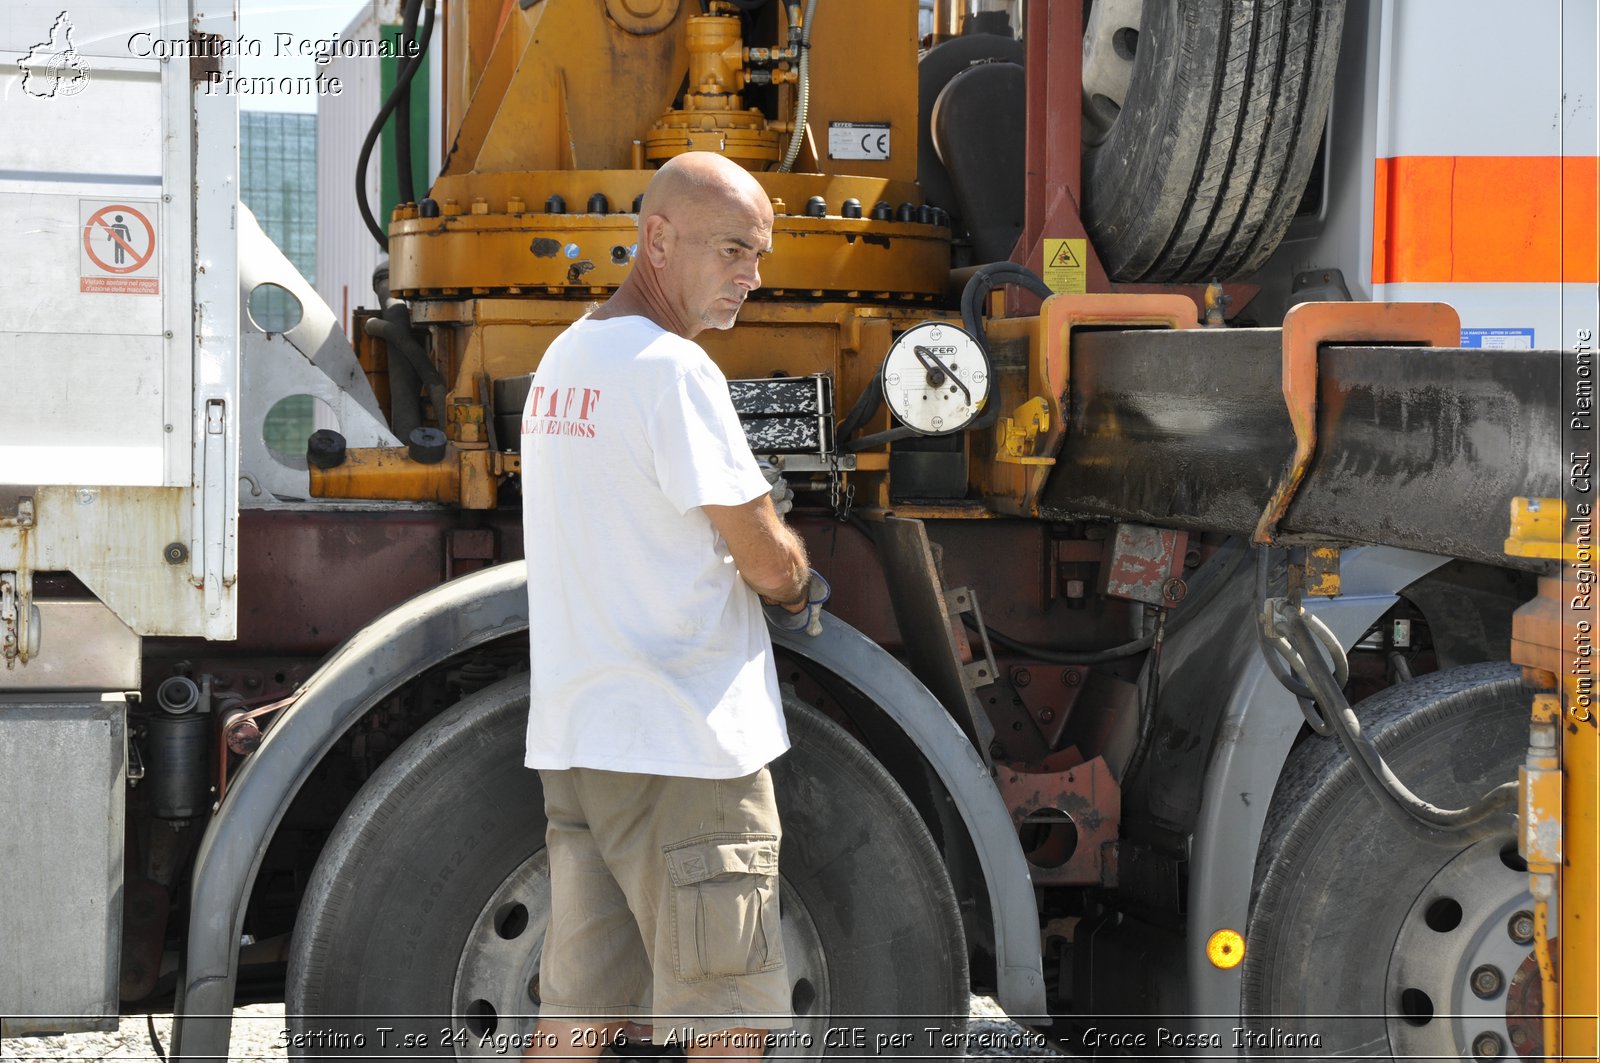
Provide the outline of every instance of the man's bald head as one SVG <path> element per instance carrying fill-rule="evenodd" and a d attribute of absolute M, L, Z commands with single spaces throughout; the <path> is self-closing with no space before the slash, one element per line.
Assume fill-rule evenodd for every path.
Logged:
<path fill-rule="evenodd" d="M 600 319 L 628 314 L 644 315 L 671 332 L 691 339 L 705 328 L 731 328 L 748 294 L 760 286 L 759 260 L 770 252 L 774 213 L 765 191 L 752 174 L 725 158 L 709 152 L 690 152 L 672 158 L 655 173 L 646 189 L 639 213 L 639 241 L 633 266 L 617 292 L 595 316 Z"/>
<path fill-rule="evenodd" d="M 711 152 L 697 151 L 678 155 L 667 161 L 653 176 L 646 189 L 640 211 L 641 223 L 651 215 L 675 216 L 742 208 L 760 214 L 765 211 L 770 223 L 770 203 L 763 188 L 747 170 L 723 156 Z"/>

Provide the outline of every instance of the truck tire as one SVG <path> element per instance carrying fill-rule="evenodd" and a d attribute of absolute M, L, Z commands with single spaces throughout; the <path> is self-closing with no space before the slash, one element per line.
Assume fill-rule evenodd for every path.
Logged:
<path fill-rule="evenodd" d="M 1086 65 L 1083 206 L 1087 230 L 1112 280 L 1178 283 L 1238 279 L 1258 270 L 1282 239 L 1308 182 L 1331 96 L 1345 0 L 1144 0 L 1138 26 L 1115 24 L 1124 18 L 1090 16 L 1085 53 L 1101 57 Z M 1118 60 L 1132 69 L 1115 70 Z"/>
<path fill-rule="evenodd" d="M 1534 905 L 1511 831 L 1473 844 L 1438 848 L 1414 839 L 1377 804 L 1336 740 L 1311 738 L 1290 756 L 1269 812 L 1258 861 L 1243 967 L 1242 1010 L 1244 1025 L 1263 1038 L 1247 1046 L 1257 1055 L 1375 1056 L 1381 1058 L 1474 1058 L 1474 1044 L 1489 1034 L 1498 1039 L 1505 1058 L 1541 1053 L 1537 995 L 1532 996 L 1534 1018 L 1522 1018 L 1539 977 L 1526 931 Z M 1532 693 L 1514 666 L 1490 663 L 1443 671 L 1386 689 L 1358 705 L 1358 714 L 1400 779 L 1421 797 L 1441 806 L 1463 806 L 1496 785 L 1513 779 L 1527 742 Z M 1487 982 L 1474 989 L 1474 977 L 1487 968 Z"/>
<path fill-rule="evenodd" d="M 529 689 L 522 674 L 469 696 L 411 737 L 368 781 L 330 838 L 304 894 L 291 945 L 287 999 L 291 1053 L 303 1059 L 366 1055 L 516 1058 L 537 1017 L 538 967 L 549 898 L 542 792 L 537 774 L 521 765 Z M 847 733 L 803 702 L 785 698 L 793 749 L 772 765 L 783 827 L 780 899 L 797 1023 L 779 1055 L 930 1054 L 924 1025 L 963 1029 L 969 1000 L 964 934 L 952 887 L 929 833 L 888 773 Z"/>

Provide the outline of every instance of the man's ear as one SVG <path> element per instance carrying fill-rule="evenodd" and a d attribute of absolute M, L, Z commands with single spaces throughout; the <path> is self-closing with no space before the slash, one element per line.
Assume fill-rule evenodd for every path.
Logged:
<path fill-rule="evenodd" d="M 647 217 L 644 222 L 640 253 L 646 257 L 654 269 L 664 268 L 669 247 L 674 236 L 670 223 L 663 215 L 654 214 Z"/>

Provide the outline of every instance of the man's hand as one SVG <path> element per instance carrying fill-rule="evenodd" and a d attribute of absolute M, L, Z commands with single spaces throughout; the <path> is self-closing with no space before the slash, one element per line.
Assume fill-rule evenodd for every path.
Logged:
<path fill-rule="evenodd" d="M 778 602 L 763 596 L 764 611 L 769 623 L 783 631 L 804 631 L 813 638 L 820 634 L 822 609 L 830 599 L 831 589 L 826 580 L 813 569 L 809 569 L 803 595 L 792 603 Z"/>
<path fill-rule="evenodd" d="M 794 493 L 777 466 L 763 458 L 757 462 L 763 475 L 772 486 L 770 495 L 775 511 L 780 517 L 792 510 L 794 502 Z"/>

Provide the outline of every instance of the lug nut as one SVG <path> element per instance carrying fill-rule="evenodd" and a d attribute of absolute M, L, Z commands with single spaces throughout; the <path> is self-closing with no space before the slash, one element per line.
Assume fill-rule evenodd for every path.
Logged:
<path fill-rule="evenodd" d="M 1499 995 L 1504 985 L 1503 973 L 1493 965 L 1485 964 L 1475 969 L 1471 976 L 1471 984 L 1473 992 L 1480 998 L 1487 1000 Z"/>
<path fill-rule="evenodd" d="M 1501 1058 L 1504 1051 L 1504 1043 L 1500 1036 L 1493 1032 L 1485 1032 L 1478 1035 L 1473 1039 L 1472 1046 L 1475 1058 L 1486 1061 Z"/>
<path fill-rule="evenodd" d="M 1508 934 L 1517 945 L 1528 945 L 1532 943 L 1534 934 L 1534 920 L 1532 914 L 1526 910 L 1518 912 L 1511 917 L 1508 926 Z"/>

